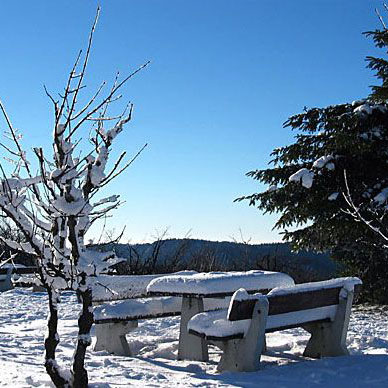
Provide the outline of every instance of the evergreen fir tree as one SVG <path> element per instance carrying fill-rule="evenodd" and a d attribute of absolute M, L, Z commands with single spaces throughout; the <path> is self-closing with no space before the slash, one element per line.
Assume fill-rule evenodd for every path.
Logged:
<path fill-rule="evenodd" d="M 368 63 L 368 67 L 374 71 L 377 78 L 381 80 L 382 84 L 378 86 L 372 86 L 372 92 L 370 98 L 376 101 L 388 101 L 388 62 L 386 59 L 373 57 L 374 56 L 368 56 L 366 59 Z M 376 47 L 387 50 L 388 54 L 388 30 L 384 22 L 380 19 L 382 21 L 383 29 L 379 30 L 365 32 L 365 35 L 372 38 Z"/>
<path fill-rule="evenodd" d="M 388 263 L 387 242 L 367 225 L 349 214 L 349 205 L 345 198 L 348 194 L 366 220 L 373 222 L 375 226 L 388 231 L 388 221 L 386 217 L 388 205 L 388 62 L 383 58 L 367 57 L 368 65 L 382 82 L 382 86 L 373 86 L 371 95 L 365 100 L 322 108 L 305 109 L 303 113 L 292 116 L 283 125 L 297 131 L 294 144 L 275 149 L 272 153 L 271 168 L 251 171 L 246 175 L 267 185 L 268 189 L 263 192 L 241 197 L 237 201 L 247 200 L 251 206 L 255 206 L 267 213 L 281 213 L 274 227 L 283 231 L 285 240 L 291 242 L 294 249 L 331 250 L 334 257 L 345 265 L 345 271 L 364 279 L 364 298 L 388 303 Z M 372 37 L 377 47 L 388 48 L 388 29 L 384 29 L 365 33 Z"/>

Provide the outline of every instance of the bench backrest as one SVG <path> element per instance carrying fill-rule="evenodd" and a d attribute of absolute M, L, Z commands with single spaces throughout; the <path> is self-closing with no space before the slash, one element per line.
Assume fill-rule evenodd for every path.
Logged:
<path fill-rule="evenodd" d="M 339 303 L 341 290 L 345 287 L 354 287 L 357 293 L 361 283 L 358 278 L 341 278 L 334 281 L 328 281 L 311 283 L 307 285 L 299 285 L 292 287 L 272 290 L 267 296 L 269 304 L 267 323 L 267 331 L 276 330 L 294 327 L 304 323 L 328 320 L 332 320 L 335 315 L 337 307 Z M 247 319 L 251 319 L 257 300 L 253 298 L 245 300 L 232 300 L 228 315 L 229 321 L 235 321 Z"/>

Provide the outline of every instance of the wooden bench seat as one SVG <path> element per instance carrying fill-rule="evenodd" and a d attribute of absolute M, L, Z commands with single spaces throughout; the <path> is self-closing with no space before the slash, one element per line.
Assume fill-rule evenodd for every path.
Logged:
<path fill-rule="evenodd" d="M 218 370 L 245 371 L 258 370 L 261 353 L 265 342 L 265 333 L 296 327 L 301 327 L 312 334 L 304 352 L 304 356 L 316 358 L 349 354 L 346 348 L 346 336 L 352 302 L 355 288 L 360 287 L 361 281 L 357 278 L 340 278 L 327 281 L 296 285 L 291 287 L 273 289 L 267 296 L 259 294 L 249 295 L 244 290 L 240 290 L 234 294 L 228 310 L 198 314 L 191 319 L 188 325 L 189 334 L 194 334 L 212 342 L 223 350 Z"/>
<path fill-rule="evenodd" d="M 182 297 L 153 297 L 120 301 L 97 306 L 94 310 L 94 320 L 97 340 L 94 349 L 97 351 L 104 350 L 117 355 L 132 355 L 130 347 L 126 339 L 125 335 L 138 327 L 138 320 L 147 319 L 154 319 L 158 318 L 176 316 L 181 314 Z M 210 310 L 223 309 L 229 305 L 230 298 L 224 299 L 207 299 L 204 304 L 204 310 Z"/>
<path fill-rule="evenodd" d="M 138 327 L 138 320 L 151 319 L 181 315 L 182 303 L 182 298 L 177 296 L 155 297 L 147 297 L 147 287 L 150 282 L 155 279 L 167 275 L 159 274 L 154 275 L 100 276 L 96 279 L 93 291 L 94 317 L 96 340 L 94 350 L 99 351 L 104 350 L 117 355 L 131 355 L 130 347 L 126 339 L 125 335 L 132 331 Z M 227 307 L 231 297 L 227 298 L 216 298 L 206 299 L 204 306 L 205 311 L 223 308 Z M 181 277 L 190 276 L 198 272 L 193 271 L 182 271 L 168 275 L 178 275 Z"/>
<path fill-rule="evenodd" d="M 181 298 L 173 297 L 160 297 L 156 298 L 147 298 L 126 300 L 109 304 L 104 304 L 97 306 L 94 310 L 94 324 L 114 323 L 126 321 L 151 318 L 152 317 L 158 317 L 169 316 L 180 313 L 181 305 Z"/>
<path fill-rule="evenodd" d="M 100 351 L 104 350 L 117 355 L 131 355 L 130 347 L 126 340 L 125 335 L 136 328 L 138 325 L 138 319 L 147 319 L 157 317 L 177 315 L 176 304 L 172 298 L 168 299 L 155 298 L 155 302 L 151 302 L 151 299 L 147 298 L 147 287 L 150 282 L 158 277 L 167 276 L 163 274 L 154 274 L 150 275 L 100 275 L 94 279 L 92 294 L 93 305 L 96 306 L 94 310 L 94 317 L 96 342 L 93 350 Z M 197 272 L 193 271 L 182 271 L 174 274 L 182 276 L 188 276 Z"/>
<path fill-rule="evenodd" d="M 138 320 L 180 315 L 181 303 L 180 298 L 172 297 L 159 297 L 157 298 L 149 298 L 135 299 L 120 301 L 109 304 L 104 304 L 97 306 L 94 310 L 94 319 L 96 334 L 96 343 L 94 347 L 94 351 L 99 351 L 104 350 L 116 355 L 124 355 L 128 356 L 132 355 L 130 348 L 125 336 L 127 334 L 138 327 Z"/>

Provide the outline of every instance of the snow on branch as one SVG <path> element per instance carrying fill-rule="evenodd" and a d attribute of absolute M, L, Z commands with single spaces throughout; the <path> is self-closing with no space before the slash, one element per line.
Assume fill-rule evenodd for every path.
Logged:
<path fill-rule="evenodd" d="M 15 224 L 22 232 L 26 242 L 20 243 L 5 240 L 10 247 L 36 256 L 41 267 L 42 283 L 52 287 L 60 284 L 64 288 L 84 289 L 89 287 L 89 274 L 98 274 L 114 261 L 114 257 L 107 258 L 94 252 L 90 254 L 83 241 L 89 228 L 96 220 L 107 217 L 108 213 L 120 206 L 119 195 L 114 195 L 95 201 L 91 201 L 98 192 L 113 179 L 122 173 L 140 154 L 146 146 L 142 147 L 133 158 L 125 162 L 126 152 L 122 153 L 109 170 L 111 149 L 127 123 L 131 121 L 133 113 L 133 104 L 129 103 L 120 115 L 108 115 L 110 105 L 121 97 L 118 92 L 126 82 L 149 64 L 148 61 L 120 81 L 118 72 L 107 95 L 102 96 L 106 82 L 102 83 L 88 101 L 81 108 L 77 108 L 77 100 L 82 89 L 92 44 L 93 37 L 99 14 L 99 9 L 91 29 L 85 55 L 79 53 L 69 74 L 64 91 L 56 101 L 45 86 L 44 90 L 54 107 L 54 126 L 52 134 L 52 159 L 48 156 L 50 151 L 39 148 L 34 149 L 40 172 L 33 176 L 26 153 L 21 144 L 21 138 L 12 125 L 4 106 L 0 100 L 0 109 L 8 126 L 10 145 L 2 144 L 2 148 L 12 157 L 18 159 L 18 164 L 24 167 L 23 171 L 19 169 L 13 177 L 8 177 L 2 167 L 3 178 L 0 182 L 0 208 Z M 90 119 L 94 122 L 90 139 L 93 147 L 84 154 L 80 153 L 76 155 L 75 151 L 81 140 L 76 134 Z M 56 282 L 54 278 L 60 276 L 61 282 Z M 25 172 L 27 176 L 21 176 Z"/>
<path fill-rule="evenodd" d="M 296 182 L 301 183 L 303 187 L 308 188 L 308 189 L 312 187 L 314 176 L 314 172 L 309 170 L 306 168 L 302 168 L 295 173 L 289 177 L 289 182 Z"/>
<path fill-rule="evenodd" d="M 31 161 L 22 145 L 22 138 L 12 124 L 3 104 L 0 100 L 0 111 L 7 125 L 6 142 L 0 144 L 5 156 L 12 164 L 13 172 L 9 175 L 0 163 L 0 210 L 20 231 L 23 238 L 21 242 L 8 239 L 2 239 L 11 249 L 34 255 L 37 261 L 40 283 L 47 290 L 49 305 L 48 333 L 45 339 L 45 367 L 55 386 L 88 386 L 88 379 L 84 364 L 86 349 L 90 344 L 90 331 L 93 323 L 92 290 L 98 276 L 120 261 L 113 252 L 98 252 L 85 245 L 86 234 L 93 223 L 100 219 L 105 219 L 122 204 L 117 194 L 95 199 L 100 190 L 132 164 L 146 146 L 142 147 L 131 160 L 125 161 L 126 153 L 122 152 L 116 161 L 111 161 L 111 153 L 126 125 L 132 120 L 133 104 L 129 103 L 117 115 L 108 111 L 121 99 L 120 90 L 129 80 L 148 65 L 149 61 L 142 65 L 121 80 L 117 72 L 110 90 L 106 91 L 104 81 L 86 102 L 79 108 L 78 101 L 85 88 L 84 82 L 92 46 L 93 38 L 100 12 L 98 7 L 89 36 L 85 55 L 80 51 L 69 73 L 64 90 L 57 101 L 45 86 L 44 91 L 54 107 L 54 123 L 51 149 L 39 147 L 33 149 L 33 155 L 36 159 L 38 173 L 33 173 Z M 57 331 L 58 317 L 57 305 L 60 293 L 64 289 L 77 290 L 82 302 L 82 309 L 79 319 L 79 329 L 71 373 L 62 370 L 55 360 L 55 354 L 59 339 Z M 89 137 L 89 148 L 84 152 L 78 151 L 85 137 Z"/>

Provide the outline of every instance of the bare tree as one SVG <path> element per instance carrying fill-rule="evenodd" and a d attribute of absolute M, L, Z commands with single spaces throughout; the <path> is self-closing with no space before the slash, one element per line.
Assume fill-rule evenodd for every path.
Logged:
<path fill-rule="evenodd" d="M 192 252 L 190 258 L 189 258 L 187 267 L 191 269 L 195 270 L 199 272 L 204 272 L 219 271 L 226 270 L 225 262 L 223 257 L 220 258 L 212 247 L 208 246 L 204 246 L 197 251 Z"/>
<path fill-rule="evenodd" d="M 188 248 L 189 242 L 188 238 L 190 231 L 189 231 L 182 240 L 176 240 L 177 243 L 175 248 L 168 246 L 168 252 L 165 251 L 166 244 L 169 240 L 167 238 L 169 228 L 165 228 L 164 230 L 156 230 L 153 243 L 149 244 L 149 249 L 144 250 L 140 249 L 135 245 L 129 245 L 129 254 L 126 263 L 121 263 L 115 266 L 121 274 L 132 274 L 171 273 L 187 267 L 184 261 Z"/>
<path fill-rule="evenodd" d="M 245 270 L 250 269 L 253 261 L 252 254 L 251 246 L 250 246 L 252 238 L 250 236 L 247 240 L 244 236 L 241 228 L 239 228 L 239 237 L 237 238 L 234 236 L 230 236 L 232 240 L 240 250 L 240 254 L 236 263 L 236 258 L 231 265 L 236 268 Z"/>
<path fill-rule="evenodd" d="M 133 106 L 130 102 L 119 115 L 108 115 L 108 108 L 122 97 L 118 93 L 121 87 L 145 66 L 148 62 L 121 80 L 117 74 L 112 86 L 104 93 L 105 81 L 83 107 L 79 107 L 78 101 L 81 90 L 85 87 L 84 81 L 94 33 L 100 12 L 99 7 L 90 34 L 85 55 L 80 51 L 71 70 L 63 93 L 56 99 L 44 88 L 54 108 L 54 122 L 52 151 L 39 147 L 33 149 L 38 165 L 38 173 L 34 173 L 21 142 L 21 137 L 10 121 L 4 105 L 0 102 L 0 108 L 8 128 L 7 136 L 10 142 L 0 144 L 14 164 L 13 172 L 9 173 L 0 165 L 2 176 L 0 184 L 0 208 L 25 237 L 23 243 L 4 238 L 4 242 L 11 248 L 34 255 L 39 267 L 39 279 L 48 292 L 49 306 L 48 333 L 45 339 L 45 368 L 56 387 L 87 387 L 88 376 L 84 365 L 86 350 L 91 343 L 90 332 L 93 323 L 92 300 L 92 288 L 95 276 L 117 261 L 113 252 L 98 252 L 88 250 L 84 242 L 86 231 L 97 221 L 104 218 L 121 204 L 117 194 L 96 201 L 96 194 L 130 165 L 141 151 L 124 164 L 125 155 L 124 151 L 108 171 L 108 164 L 112 145 L 132 116 Z M 62 369 L 55 360 L 57 346 L 60 340 L 57 330 L 59 317 L 57 307 L 62 289 L 76 290 L 82 298 L 82 309 L 78 321 L 78 336 L 70 373 Z M 79 151 L 81 130 L 89 132 L 90 148 L 85 154 Z"/>

